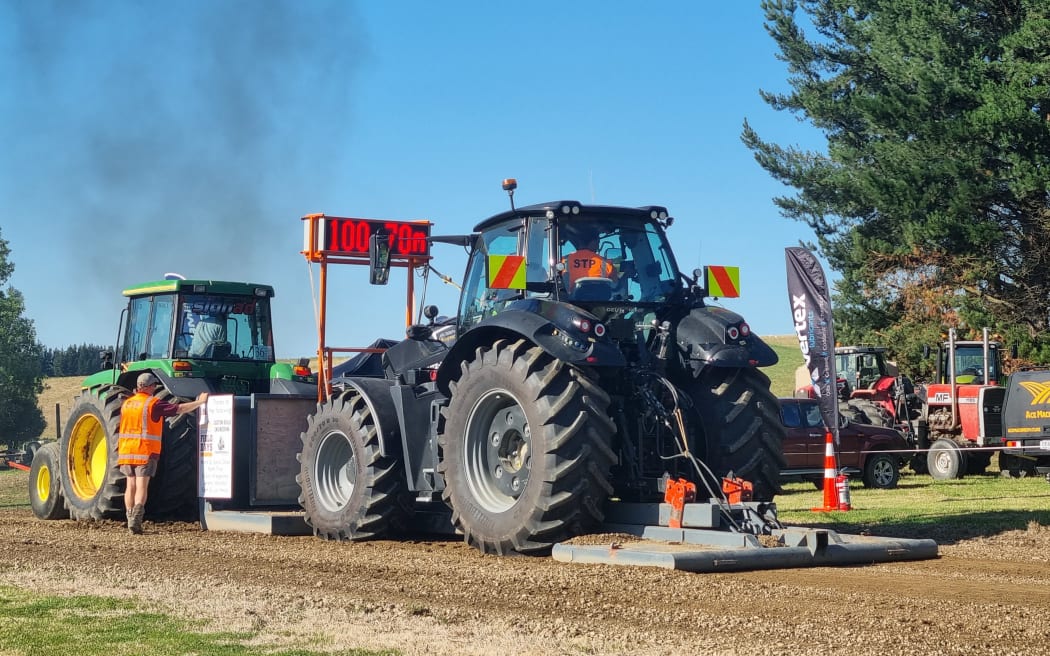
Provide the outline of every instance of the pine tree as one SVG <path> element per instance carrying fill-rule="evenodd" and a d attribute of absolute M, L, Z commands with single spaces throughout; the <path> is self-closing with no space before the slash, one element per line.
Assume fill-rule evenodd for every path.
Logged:
<path fill-rule="evenodd" d="M 761 93 L 768 105 L 806 119 L 826 136 L 826 152 L 813 152 L 766 142 L 745 122 L 742 138 L 763 168 L 798 192 L 774 200 L 786 217 L 808 223 L 831 267 L 842 275 L 835 298 L 839 337 L 902 346 L 914 356 L 922 343 L 932 343 L 947 326 L 963 327 L 962 336 L 971 336 L 988 325 L 1045 359 L 1050 351 L 1050 273 L 1050 5 L 1044 0 L 767 0 L 762 3 L 769 31 L 790 71 L 790 93 Z"/>

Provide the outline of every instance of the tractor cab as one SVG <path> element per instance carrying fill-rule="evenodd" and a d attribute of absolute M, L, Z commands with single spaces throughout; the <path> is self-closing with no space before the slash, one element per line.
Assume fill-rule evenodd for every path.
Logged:
<path fill-rule="evenodd" d="M 134 375 L 144 370 L 151 371 L 160 378 L 165 388 L 177 396 L 192 397 L 203 391 L 243 395 L 274 392 L 299 393 L 312 390 L 317 381 L 302 362 L 296 365 L 276 363 L 274 353 L 270 301 L 274 294 L 272 286 L 248 283 L 182 279 L 173 275 L 166 279 L 129 287 L 122 292 L 129 300 L 124 312 L 114 351 L 103 353 L 104 370 L 87 379 L 83 385 L 117 383 L 132 389 Z"/>
<path fill-rule="evenodd" d="M 954 345 L 948 341 L 940 345 L 937 362 L 938 382 L 946 385 L 953 377 L 956 384 L 971 385 L 999 385 L 1003 381 L 1002 360 L 1003 352 L 1001 343 L 994 341 L 985 342 L 979 341 L 955 341 Z M 950 356 L 953 352 L 955 357 Z"/>
<path fill-rule="evenodd" d="M 484 319 L 500 312 L 513 300 L 532 299 L 570 303 L 589 310 L 602 306 L 634 307 L 638 313 L 666 304 L 680 289 L 676 266 L 664 232 L 667 213 L 663 208 L 629 208 L 582 205 L 572 200 L 519 208 L 498 214 L 475 227 L 476 240 L 467 268 L 459 309 L 459 333 L 470 330 Z"/>
<path fill-rule="evenodd" d="M 839 377 L 844 379 L 850 390 L 875 389 L 879 387 L 881 383 L 891 384 L 899 374 L 897 367 L 886 360 L 887 348 L 880 346 L 846 346 L 835 348 L 835 355 L 836 371 Z"/>

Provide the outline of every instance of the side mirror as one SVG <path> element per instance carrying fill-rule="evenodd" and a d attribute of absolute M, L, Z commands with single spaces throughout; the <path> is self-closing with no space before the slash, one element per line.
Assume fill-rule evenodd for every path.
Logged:
<path fill-rule="evenodd" d="M 377 285 L 383 285 L 388 284 L 390 268 L 390 254 L 389 235 L 384 231 L 379 231 L 369 237 L 369 252 L 370 284 Z"/>

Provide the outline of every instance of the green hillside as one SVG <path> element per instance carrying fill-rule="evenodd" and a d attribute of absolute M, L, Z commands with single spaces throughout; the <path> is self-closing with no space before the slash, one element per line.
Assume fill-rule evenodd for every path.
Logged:
<path fill-rule="evenodd" d="M 762 337 L 774 349 L 780 360 L 776 365 L 761 369 L 770 378 L 772 391 L 779 397 L 792 396 L 794 389 L 794 373 L 796 368 L 804 363 L 797 339 L 793 334 L 784 336 Z"/>

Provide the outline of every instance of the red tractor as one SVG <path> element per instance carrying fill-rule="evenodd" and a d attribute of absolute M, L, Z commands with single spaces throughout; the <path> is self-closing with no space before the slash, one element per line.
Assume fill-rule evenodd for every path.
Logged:
<path fill-rule="evenodd" d="M 987 327 L 981 341 L 957 341 L 954 329 L 950 329 L 948 340 L 939 347 L 935 381 L 926 385 L 920 394 L 922 408 L 917 429 L 918 448 L 929 449 L 927 461 L 930 474 L 937 479 L 959 478 L 968 473 L 980 473 L 988 467 L 991 457 L 1002 445 L 1002 423 L 1005 392 L 1003 366 L 1003 348 L 1001 343 L 989 340 Z"/>
<path fill-rule="evenodd" d="M 886 359 L 886 347 L 866 345 L 835 347 L 835 362 L 841 414 L 855 422 L 894 427 L 912 435 L 910 420 L 916 418 L 918 408 L 911 380 L 901 375 L 896 365 Z M 796 397 L 814 398 L 812 385 L 808 383 L 808 372 L 802 367 L 796 373 Z"/>

